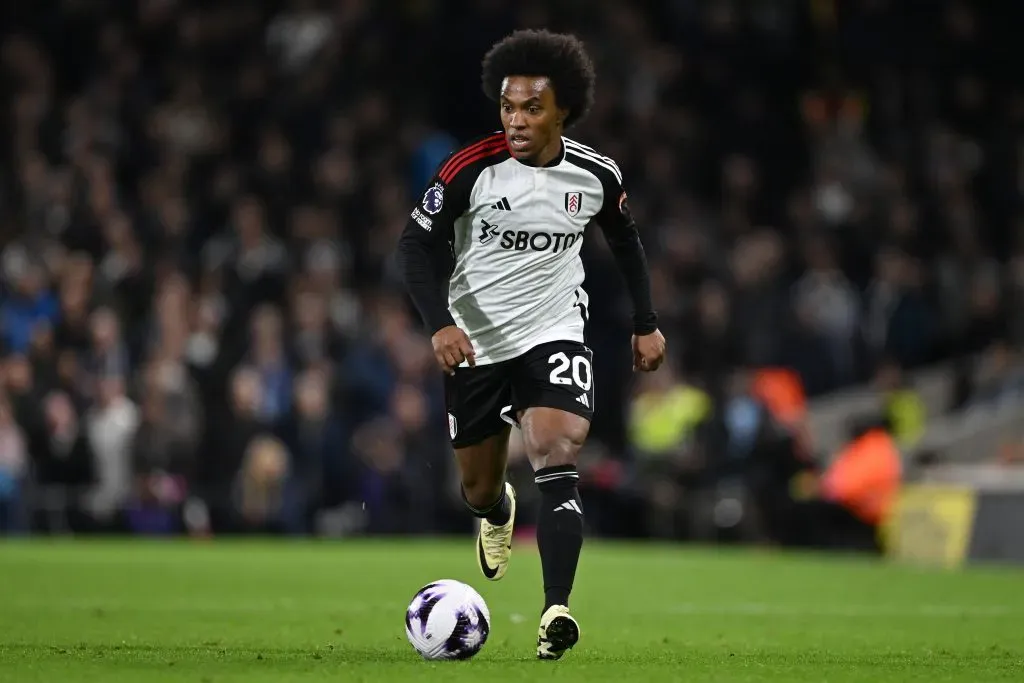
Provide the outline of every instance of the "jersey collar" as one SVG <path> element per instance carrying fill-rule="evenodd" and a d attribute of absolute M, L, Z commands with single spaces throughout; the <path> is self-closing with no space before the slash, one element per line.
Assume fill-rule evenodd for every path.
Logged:
<path fill-rule="evenodd" d="M 564 160 L 566 153 L 566 147 L 564 139 L 560 138 L 560 152 L 554 159 L 543 166 L 543 168 L 548 168 L 556 166 L 560 164 Z"/>

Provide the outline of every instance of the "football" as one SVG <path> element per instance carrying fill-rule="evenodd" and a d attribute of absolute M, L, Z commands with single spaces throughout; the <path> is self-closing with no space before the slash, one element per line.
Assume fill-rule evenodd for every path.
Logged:
<path fill-rule="evenodd" d="M 410 643 L 421 656 L 428 660 L 464 660 L 475 656 L 485 644 L 489 635 L 490 623 L 489 609 L 481 595 L 469 585 L 455 580 L 440 580 L 428 584 L 418 591 L 407 608 L 406 619 L 406 634 Z"/>

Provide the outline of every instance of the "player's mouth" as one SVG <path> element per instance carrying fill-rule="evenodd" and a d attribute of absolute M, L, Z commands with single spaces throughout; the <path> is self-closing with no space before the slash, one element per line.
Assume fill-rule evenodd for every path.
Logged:
<path fill-rule="evenodd" d="M 530 140 L 527 136 L 520 134 L 512 134 L 508 136 L 509 147 L 512 151 L 519 152 L 526 151 L 530 144 Z"/>

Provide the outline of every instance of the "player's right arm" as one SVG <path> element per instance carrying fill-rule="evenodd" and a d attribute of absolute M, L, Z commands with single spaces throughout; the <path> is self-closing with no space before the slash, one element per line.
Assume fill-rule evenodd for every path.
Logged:
<path fill-rule="evenodd" d="M 455 154 L 444 161 L 425 189 L 420 201 L 412 211 L 398 243 L 397 252 L 397 264 L 410 297 L 421 316 L 431 337 L 435 357 L 442 370 L 448 374 L 454 374 L 454 369 L 465 360 L 474 365 L 474 351 L 467 334 L 456 325 L 447 305 L 447 285 L 454 263 L 454 223 L 468 206 L 469 189 L 458 175 L 452 175 L 450 167 Z"/>

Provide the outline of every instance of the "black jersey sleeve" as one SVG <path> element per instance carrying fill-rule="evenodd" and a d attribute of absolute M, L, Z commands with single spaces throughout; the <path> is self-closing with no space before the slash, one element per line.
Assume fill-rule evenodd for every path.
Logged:
<path fill-rule="evenodd" d="M 482 168 L 506 155 L 503 135 L 498 132 L 479 138 L 450 154 L 438 167 L 412 211 L 398 242 L 396 261 L 409 295 L 431 335 L 444 327 L 455 324 L 448 307 L 447 285 L 455 264 L 455 223 L 469 208 L 470 194 Z"/>
<path fill-rule="evenodd" d="M 448 184 L 441 179 L 440 167 L 424 190 L 419 201 L 413 209 L 398 242 L 397 251 L 397 263 L 408 293 L 431 335 L 443 327 L 455 324 L 447 306 L 447 285 L 453 265 L 454 223 L 468 206 L 468 193 L 457 175 Z"/>
<path fill-rule="evenodd" d="M 658 319 L 652 303 L 650 278 L 645 251 L 629 209 L 626 192 L 618 178 L 610 173 L 603 173 L 604 201 L 601 209 L 595 217 L 623 275 L 632 301 L 634 314 L 633 319 L 634 332 L 639 335 L 650 334 L 657 329 Z"/>

